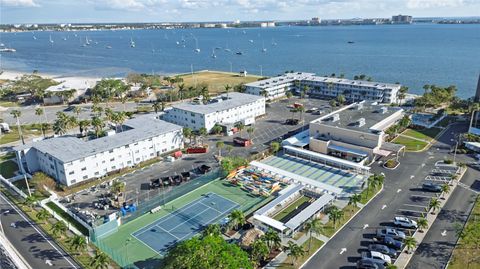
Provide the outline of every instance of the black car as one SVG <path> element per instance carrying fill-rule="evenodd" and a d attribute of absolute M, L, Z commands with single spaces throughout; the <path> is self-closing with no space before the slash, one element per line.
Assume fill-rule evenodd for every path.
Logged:
<path fill-rule="evenodd" d="M 431 182 L 427 182 L 422 184 L 422 189 L 426 191 L 435 192 L 442 192 L 442 186 L 439 184 L 438 184 Z"/>
<path fill-rule="evenodd" d="M 372 259 L 365 259 L 363 258 L 357 262 L 357 268 L 362 269 L 381 269 L 385 268 L 385 266 L 381 264 L 371 260 Z"/>
<path fill-rule="evenodd" d="M 397 256 L 397 251 L 385 245 L 379 244 L 377 244 L 373 243 L 375 244 L 370 244 L 368 248 L 371 251 L 376 251 L 389 256 L 389 257 L 394 258 Z"/>
<path fill-rule="evenodd" d="M 213 169 L 209 166 L 205 165 L 200 165 L 202 166 L 198 167 L 198 172 L 201 174 L 205 174 L 211 171 Z"/>
<path fill-rule="evenodd" d="M 63 110 L 63 111 L 68 112 L 73 110 L 74 108 L 74 106 L 68 106 L 68 107 Z"/>
<path fill-rule="evenodd" d="M 386 236 L 382 238 L 381 237 L 379 242 L 384 245 L 392 249 L 397 250 L 401 250 L 403 245 L 401 241 L 396 240 L 391 237 L 387 236 Z"/>
<path fill-rule="evenodd" d="M 300 121 L 297 119 L 287 119 L 285 122 L 285 124 L 290 125 L 298 125 Z"/>

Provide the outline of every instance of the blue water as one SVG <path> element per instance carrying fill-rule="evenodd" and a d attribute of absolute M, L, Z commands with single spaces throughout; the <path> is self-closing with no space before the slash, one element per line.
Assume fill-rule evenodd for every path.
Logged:
<path fill-rule="evenodd" d="M 411 93 L 423 93 L 423 84 L 456 85 L 459 89 L 458 95 L 465 98 L 473 95 L 480 70 L 480 25 L 454 25 L 419 24 L 409 25 L 306 27 L 288 27 L 237 29 L 207 29 L 67 32 L 38 32 L 34 41 L 32 33 L 0 33 L 0 42 L 17 49 L 17 53 L 2 53 L 2 68 L 30 72 L 34 69 L 47 73 L 74 75 L 120 75 L 130 72 L 180 73 L 203 69 L 233 71 L 246 70 L 252 74 L 275 75 L 288 70 L 314 72 L 321 75 L 334 73 L 339 74 L 343 73 L 350 78 L 358 74 L 365 74 L 383 82 L 399 82 L 410 87 Z M 92 41 L 89 47 L 81 47 L 87 35 Z M 130 37 L 136 42 L 136 48 L 130 48 Z M 216 58 L 210 57 L 215 47 L 223 48 L 215 51 Z M 194 53 L 196 40 L 201 53 Z M 235 55 L 235 51 L 243 51 L 243 56 Z M 231 52 L 223 51 L 227 44 Z M 50 34 L 54 43 L 49 42 Z M 262 52 L 263 47 L 267 49 L 266 53 Z M 186 46 L 177 45 L 177 41 Z M 105 48 L 112 45 L 112 49 Z"/>

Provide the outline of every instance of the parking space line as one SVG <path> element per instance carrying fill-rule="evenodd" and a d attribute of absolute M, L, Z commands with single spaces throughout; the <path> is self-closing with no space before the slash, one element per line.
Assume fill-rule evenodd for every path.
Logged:
<path fill-rule="evenodd" d="M 417 197 L 430 198 L 428 199 L 432 198 L 436 196 L 433 196 L 422 195 L 414 194 L 410 195 L 413 196 Z"/>
<path fill-rule="evenodd" d="M 408 204 L 404 204 L 404 206 L 417 207 L 424 208 L 428 206 L 426 205 L 416 205 Z"/>
<path fill-rule="evenodd" d="M 402 209 L 398 209 L 398 211 L 411 212 L 424 214 L 428 212 L 425 211 L 418 211 L 414 210 Z"/>

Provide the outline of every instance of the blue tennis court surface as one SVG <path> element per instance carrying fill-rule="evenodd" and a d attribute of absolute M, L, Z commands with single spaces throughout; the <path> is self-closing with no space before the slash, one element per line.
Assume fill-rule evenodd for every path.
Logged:
<path fill-rule="evenodd" d="M 167 252 L 169 248 L 179 242 L 190 238 L 199 232 L 208 225 L 217 222 L 226 216 L 235 208 L 239 206 L 237 203 L 213 193 L 210 193 L 182 207 L 159 219 L 153 223 L 140 229 L 132 234 L 136 238 L 141 241 L 152 249 L 163 255 Z"/>

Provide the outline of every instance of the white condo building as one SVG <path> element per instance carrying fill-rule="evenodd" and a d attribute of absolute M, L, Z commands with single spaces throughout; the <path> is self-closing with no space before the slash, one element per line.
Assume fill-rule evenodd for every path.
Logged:
<path fill-rule="evenodd" d="M 31 173 L 42 171 L 52 177 L 60 183 L 69 186 L 89 179 L 101 177 L 124 168 L 131 167 L 137 164 L 183 147 L 183 136 L 182 127 L 177 125 L 160 120 L 150 116 L 142 116 L 126 121 L 122 127 L 124 131 L 99 138 L 90 140 L 86 140 L 72 136 L 64 136 L 47 139 L 16 147 L 16 156 L 22 173 Z"/>
<path fill-rule="evenodd" d="M 373 101 L 384 103 L 396 103 L 398 92 L 402 86 L 398 84 L 394 84 L 377 82 L 373 82 L 361 80 L 354 80 L 339 78 L 318 76 L 312 73 L 306 73 L 298 72 L 296 73 L 288 73 L 267 79 L 246 84 L 246 93 L 257 95 L 267 95 L 267 99 L 275 99 L 284 96 L 286 91 L 290 90 L 299 91 L 307 87 L 309 96 L 314 97 L 331 99 L 341 94 L 345 96 L 347 100 L 355 102 L 364 100 Z"/>
<path fill-rule="evenodd" d="M 254 123 L 256 117 L 260 116 L 265 114 L 265 98 L 248 94 L 232 92 L 227 94 L 223 94 L 210 100 L 205 104 L 200 100 L 196 102 L 192 101 L 172 105 L 172 108 L 165 110 L 165 114 L 163 118 L 168 121 L 194 130 L 198 130 L 203 127 L 210 131 L 215 124 L 220 124 L 227 125 L 234 124 L 238 122 L 242 122 L 246 125 Z"/>

